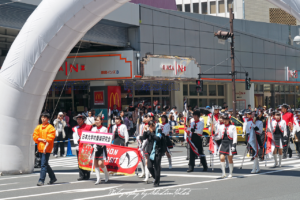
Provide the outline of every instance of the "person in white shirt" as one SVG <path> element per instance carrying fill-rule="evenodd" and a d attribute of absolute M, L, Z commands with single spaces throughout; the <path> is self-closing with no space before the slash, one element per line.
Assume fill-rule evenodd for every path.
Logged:
<path fill-rule="evenodd" d="M 129 137 L 126 125 L 122 124 L 122 121 L 119 115 L 115 119 L 115 123 L 117 123 L 113 126 L 112 130 L 114 143 L 112 144 L 117 145 L 124 146 L 128 146 Z"/>
<path fill-rule="evenodd" d="M 66 127 L 66 123 L 63 118 L 63 113 L 61 112 L 60 111 L 56 119 L 55 119 L 53 123 L 56 130 L 56 136 L 55 141 L 63 141 L 66 136 L 64 128 Z M 58 148 L 60 148 L 60 155 L 61 157 L 65 157 L 64 152 L 64 142 L 56 142 L 58 143 L 54 143 L 53 155 L 56 159 L 57 158 Z"/>
<path fill-rule="evenodd" d="M 105 181 L 106 183 L 109 179 L 109 174 L 103 160 L 107 158 L 107 153 L 106 146 L 102 146 L 94 144 L 93 146 L 95 155 L 94 160 L 95 165 L 95 169 L 97 180 L 94 185 L 99 185 L 97 184 L 101 183 L 100 174 L 100 168 L 101 168 L 105 175 Z M 95 123 L 96 127 L 93 127 L 91 131 L 94 132 L 96 132 L 107 133 L 108 131 L 106 127 L 102 126 L 102 121 L 104 117 L 105 116 L 97 116 L 96 119 Z"/>
<path fill-rule="evenodd" d="M 88 109 L 86 106 L 84 109 L 84 112 L 82 114 L 83 116 L 88 117 L 88 112 L 89 114 Z"/>
<path fill-rule="evenodd" d="M 85 123 L 88 125 L 93 125 L 91 126 L 95 125 L 95 119 L 92 115 L 92 113 L 90 110 L 88 113 L 88 117 L 86 118 Z"/>

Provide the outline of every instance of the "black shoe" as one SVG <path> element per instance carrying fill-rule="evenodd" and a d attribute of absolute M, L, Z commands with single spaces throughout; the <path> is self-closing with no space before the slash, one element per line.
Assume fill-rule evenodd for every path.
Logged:
<path fill-rule="evenodd" d="M 186 159 L 187 160 L 189 160 L 188 156 Z"/>
<path fill-rule="evenodd" d="M 156 183 L 152 186 L 157 187 L 159 187 L 159 185 L 160 184 Z"/>
<path fill-rule="evenodd" d="M 287 159 L 287 155 L 283 155 L 283 159 Z"/>
<path fill-rule="evenodd" d="M 205 167 L 205 169 L 204 167 L 202 171 L 205 172 L 208 170 L 208 167 Z"/>
<path fill-rule="evenodd" d="M 254 160 L 253 156 L 250 161 L 253 161 Z"/>
<path fill-rule="evenodd" d="M 50 185 L 57 181 L 56 177 L 55 179 L 49 181 L 48 184 L 49 185 Z"/>
<path fill-rule="evenodd" d="M 289 154 L 289 158 L 292 158 L 292 154 Z"/>
<path fill-rule="evenodd" d="M 189 174 L 189 172 L 193 172 L 194 171 L 194 167 L 191 167 L 191 165 L 187 171 Z"/>
<path fill-rule="evenodd" d="M 83 180 L 89 180 L 91 178 L 89 177 L 84 177 Z"/>
<path fill-rule="evenodd" d="M 39 181 L 37 184 L 37 186 L 43 186 L 45 184 L 43 182 Z"/>
<path fill-rule="evenodd" d="M 85 180 L 83 177 L 80 177 L 76 180 L 80 181 Z"/>

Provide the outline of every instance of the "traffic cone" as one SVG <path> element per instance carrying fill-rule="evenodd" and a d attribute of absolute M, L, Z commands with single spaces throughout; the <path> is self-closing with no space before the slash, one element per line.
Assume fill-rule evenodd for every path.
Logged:
<path fill-rule="evenodd" d="M 67 156 L 66 154 L 67 157 L 76 156 L 72 154 L 71 143 L 69 138 L 68 140 L 67 151 Z"/>

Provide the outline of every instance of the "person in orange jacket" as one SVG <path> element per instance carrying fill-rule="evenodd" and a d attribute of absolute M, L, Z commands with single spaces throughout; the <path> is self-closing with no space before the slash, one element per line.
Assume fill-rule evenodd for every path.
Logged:
<path fill-rule="evenodd" d="M 55 136 L 56 131 L 54 127 L 48 123 L 48 122 L 50 118 L 50 114 L 45 112 L 41 114 L 41 116 L 42 124 L 37 126 L 34 131 L 33 135 L 33 139 L 34 141 L 37 145 L 41 161 L 41 165 L 40 178 L 37 184 L 37 186 L 43 186 L 46 176 L 47 171 L 50 179 L 50 180 L 48 184 L 52 184 L 57 181 L 56 177 L 53 171 L 48 162 L 51 153 L 53 148 Z"/>

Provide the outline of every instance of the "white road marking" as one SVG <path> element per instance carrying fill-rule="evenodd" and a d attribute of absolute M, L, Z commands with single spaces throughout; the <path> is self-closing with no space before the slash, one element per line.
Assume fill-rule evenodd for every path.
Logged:
<path fill-rule="evenodd" d="M 181 174 L 160 174 L 163 176 L 169 176 L 182 177 L 186 177 L 201 178 L 219 178 L 220 176 L 205 175 L 195 175 Z"/>
<path fill-rule="evenodd" d="M 99 188 L 85 189 L 66 190 L 62 191 L 55 192 L 43 193 L 31 195 L 27 195 L 14 197 L 5 198 L 1 199 L 4 200 L 17 199 L 24 198 L 35 197 L 40 196 L 44 196 L 48 195 L 64 193 L 64 194 L 71 193 L 75 193 L 88 192 L 101 191 L 110 189 L 118 187 L 122 186 L 121 185 L 119 186 L 115 186 L 103 188 Z"/>
<path fill-rule="evenodd" d="M 19 175 L 15 177 L 1 178 L 0 177 L 0 181 L 3 180 L 13 179 L 20 178 L 33 177 L 38 175 L 35 175 L 24 176 L 20 175 L 22 176 Z"/>
<path fill-rule="evenodd" d="M 18 182 L 14 183 L 10 183 L 6 184 L 0 184 L 0 186 L 10 185 L 20 183 Z"/>
<path fill-rule="evenodd" d="M 166 189 L 179 187 L 195 185 L 207 183 L 223 181 L 236 179 L 240 177 L 231 177 L 233 178 L 217 179 L 211 180 L 198 182 L 183 184 L 171 186 L 161 187 L 159 187 L 160 191 L 162 189 Z M 115 196 L 120 196 L 120 194 L 109 194 L 107 195 L 95 196 L 91 197 L 76 199 L 74 200 L 81 200 L 96 199 L 108 197 Z M 297 167 L 286 169 L 274 171 L 267 172 L 263 173 L 247 175 L 245 176 L 250 176 L 261 175 L 270 173 L 274 173 L 278 172 L 291 170 L 296 169 L 300 169 L 300 165 L 296 165 Z M 150 188 L 152 189 L 135 190 L 127 192 L 123 192 L 122 194 L 124 195 L 127 194 L 138 193 L 143 192 L 156 190 L 158 188 Z"/>

